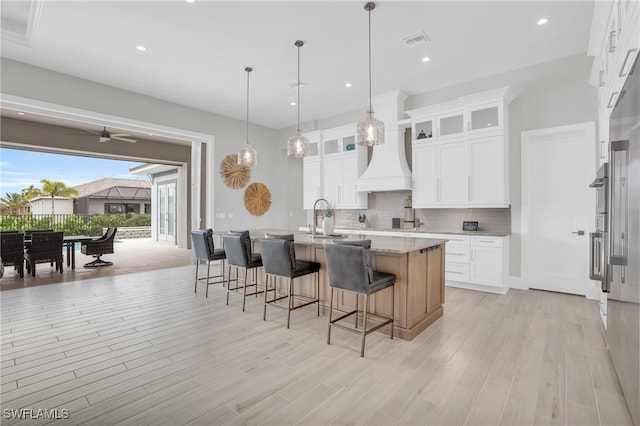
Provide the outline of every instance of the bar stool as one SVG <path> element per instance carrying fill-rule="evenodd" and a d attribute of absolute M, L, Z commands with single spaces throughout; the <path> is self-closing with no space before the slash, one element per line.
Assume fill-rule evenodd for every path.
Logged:
<path fill-rule="evenodd" d="M 328 326 L 327 343 L 330 344 L 331 332 L 331 327 L 336 326 L 351 332 L 361 334 L 361 357 L 364 357 L 366 335 L 383 327 L 387 324 L 391 324 L 390 338 L 393 339 L 394 333 L 393 327 L 394 309 L 394 293 L 395 275 L 377 271 L 371 266 L 371 251 L 366 247 L 366 243 L 362 242 L 359 246 L 347 244 L 325 244 L 325 250 L 330 289 L 330 306 Z M 354 314 L 358 315 L 358 308 L 334 319 L 332 314 L 333 310 L 333 299 L 334 289 L 356 293 L 356 299 L 358 295 L 364 295 L 363 325 L 361 330 L 357 329 L 357 321 L 355 329 L 337 322 Z M 391 317 L 369 314 L 369 296 L 389 287 L 391 288 Z M 367 321 L 369 316 L 379 317 L 383 322 L 367 330 Z"/>
<path fill-rule="evenodd" d="M 251 241 L 248 230 L 242 232 L 223 235 L 223 244 L 228 266 L 227 293 L 226 304 L 229 305 L 229 294 L 231 290 L 236 290 L 243 289 L 243 301 L 242 310 L 245 311 L 246 299 L 247 296 L 256 295 L 263 292 L 258 290 L 257 275 L 257 268 L 263 266 L 261 255 L 252 253 Z M 231 289 L 231 269 L 232 265 L 236 270 L 235 287 Z M 254 269 L 254 282 L 249 284 L 247 281 L 248 269 Z M 240 286 L 239 273 L 240 268 L 244 269 L 244 278 L 242 286 Z M 251 293 L 247 293 L 247 287 L 255 287 L 255 291 Z"/>
<path fill-rule="evenodd" d="M 260 246 L 266 277 L 263 320 L 266 320 L 267 305 L 287 310 L 287 328 L 290 327 L 291 311 L 316 303 L 318 317 L 320 313 L 319 294 L 319 277 L 320 263 L 300 260 L 296 260 L 295 253 L 294 238 L 293 234 L 279 235 L 267 234 L 266 238 L 260 240 Z M 295 279 L 310 274 L 315 274 L 315 299 L 295 293 L 293 284 Z M 276 281 L 277 277 L 287 278 L 287 295 L 277 296 Z M 279 305 L 276 302 L 287 298 L 287 306 Z M 273 298 L 268 300 L 269 291 L 273 291 Z M 273 282 L 273 288 L 269 288 L 269 281 Z M 304 303 L 295 304 L 296 299 Z"/>
<path fill-rule="evenodd" d="M 195 230 L 191 232 L 192 241 L 196 259 L 195 280 L 195 285 L 194 292 L 197 292 L 197 287 L 198 281 L 205 281 L 206 285 L 206 297 L 208 297 L 208 289 L 209 285 L 221 283 L 225 284 L 224 272 L 226 255 L 224 249 L 215 249 L 213 238 L 213 232 L 211 228 L 202 230 Z M 210 276 L 210 270 L 211 262 L 221 261 L 221 274 Z M 198 277 L 198 268 L 201 260 L 207 262 L 207 273 L 206 277 Z M 210 279 L 215 279 L 222 278 L 221 280 L 210 282 Z"/>

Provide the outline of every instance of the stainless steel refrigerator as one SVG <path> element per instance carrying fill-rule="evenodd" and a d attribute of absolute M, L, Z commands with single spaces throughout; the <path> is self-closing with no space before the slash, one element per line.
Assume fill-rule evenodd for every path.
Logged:
<path fill-rule="evenodd" d="M 620 98 L 610 117 L 608 238 L 608 269 L 606 273 L 606 281 L 609 291 L 607 303 L 607 338 L 611 357 L 631 415 L 635 425 L 640 425 L 640 65 L 637 58 L 621 92 Z"/>

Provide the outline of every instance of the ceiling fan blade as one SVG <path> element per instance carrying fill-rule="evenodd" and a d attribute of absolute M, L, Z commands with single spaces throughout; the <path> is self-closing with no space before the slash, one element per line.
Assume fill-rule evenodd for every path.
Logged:
<path fill-rule="evenodd" d="M 124 133 L 119 133 L 115 134 L 111 133 L 111 137 L 126 137 L 130 136 L 130 134 Z"/>
<path fill-rule="evenodd" d="M 80 129 L 80 130 L 90 133 L 99 135 L 101 132 L 88 129 Z"/>
<path fill-rule="evenodd" d="M 130 143 L 136 143 L 137 141 L 132 139 L 120 137 L 113 135 L 111 135 L 111 139 L 114 139 Z"/>

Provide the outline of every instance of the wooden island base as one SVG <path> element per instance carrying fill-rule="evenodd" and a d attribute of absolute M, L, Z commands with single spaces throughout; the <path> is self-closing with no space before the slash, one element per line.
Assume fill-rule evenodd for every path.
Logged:
<path fill-rule="evenodd" d="M 349 239 L 372 239 L 372 251 L 375 255 L 375 270 L 395 274 L 396 280 L 393 290 L 395 294 L 394 325 L 394 335 L 402 339 L 409 340 L 413 339 L 444 314 L 444 271 L 445 257 L 444 250 L 445 240 L 432 240 L 419 238 L 402 238 L 371 236 L 359 236 Z M 329 306 L 329 289 L 324 246 L 333 243 L 332 240 L 314 238 L 305 234 L 296 234 L 295 238 L 297 259 L 315 261 L 321 263 L 320 276 L 320 303 L 326 316 Z M 391 289 L 386 289 L 370 297 L 370 312 L 388 317 L 391 313 Z M 356 307 L 356 294 L 338 290 L 334 299 L 334 308 L 347 313 Z M 314 279 L 310 276 L 296 279 L 295 290 L 297 294 L 312 296 L 314 292 Z M 258 231 L 252 231 L 252 238 L 256 243 L 256 250 L 259 250 L 259 242 L 255 240 L 260 238 L 265 234 Z M 380 331 L 390 333 L 389 327 L 382 327 Z M 361 296 L 359 306 L 362 310 L 363 299 Z"/>

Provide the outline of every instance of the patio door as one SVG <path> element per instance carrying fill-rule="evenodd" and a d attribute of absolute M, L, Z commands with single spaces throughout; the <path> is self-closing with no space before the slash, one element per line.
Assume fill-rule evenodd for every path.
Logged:
<path fill-rule="evenodd" d="M 176 239 L 176 181 L 158 184 L 158 240 L 171 242 L 175 244 L 177 240 Z"/>

